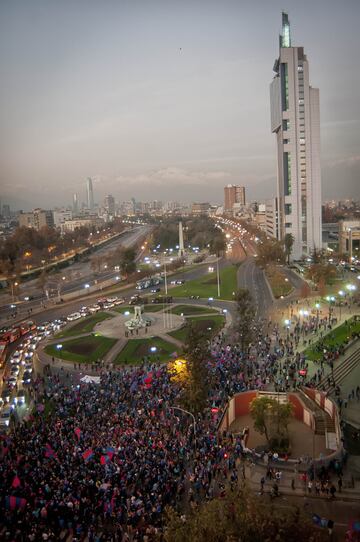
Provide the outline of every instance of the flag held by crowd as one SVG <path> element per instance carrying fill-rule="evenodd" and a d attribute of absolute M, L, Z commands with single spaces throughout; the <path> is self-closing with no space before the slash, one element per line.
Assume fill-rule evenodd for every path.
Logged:
<path fill-rule="evenodd" d="M 82 455 L 83 458 L 85 462 L 88 462 L 94 455 L 94 453 L 92 449 L 87 449 Z"/>
<path fill-rule="evenodd" d="M 8 496 L 6 497 L 5 498 L 5 508 L 9 510 L 14 510 L 19 508 L 23 508 L 27 505 L 27 500 L 24 498 L 12 496 Z"/>

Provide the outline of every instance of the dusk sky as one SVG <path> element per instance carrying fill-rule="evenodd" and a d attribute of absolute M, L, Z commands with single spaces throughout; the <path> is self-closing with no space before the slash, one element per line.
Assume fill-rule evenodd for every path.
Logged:
<path fill-rule="evenodd" d="M 119 202 L 134 197 L 139 200 L 166 200 L 222 202 L 224 185 L 230 182 L 246 186 L 250 200 L 275 195 L 276 163 L 275 137 L 270 132 L 269 85 L 273 76 L 272 68 L 277 55 L 282 9 L 289 11 L 293 45 L 304 46 L 310 65 L 310 84 L 320 89 L 323 199 L 360 196 L 360 4 L 359 0 L 141 0 L 0 0 L 0 165 L 1 201 L 17 208 L 52 207 L 70 203 L 74 191 L 85 201 L 85 177 L 93 176 L 95 199 L 98 203 L 110 192 Z"/>

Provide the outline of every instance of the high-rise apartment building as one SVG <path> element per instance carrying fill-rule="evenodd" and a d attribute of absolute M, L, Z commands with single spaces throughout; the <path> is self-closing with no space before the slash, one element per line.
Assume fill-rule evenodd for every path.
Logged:
<path fill-rule="evenodd" d="M 108 213 L 108 214 L 113 215 L 115 215 L 115 200 L 113 196 L 111 195 L 107 195 L 104 200 L 104 206 Z"/>
<path fill-rule="evenodd" d="M 245 187 L 241 186 L 228 184 L 228 185 L 224 187 L 224 211 L 233 211 L 233 206 L 236 202 L 241 205 L 245 205 Z"/>
<path fill-rule="evenodd" d="M 20 227 L 24 226 L 29 228 L 33 228 L 39 230 L 44 227 L 53 227 L 54 225 L 53 212 L 49 210 L 35 209 L 31 212 L 20 212 L 18 218 Z"/>
<path fill-rule="evenodd" d="M 87 208 L 91 210 L 94 208 L 94 201 L 93 188 L 92 179 L 89 177 L 87 180 Z"/>
<path fill-rule="evenodd" d="M 319 90 L 309 86 L 309 64 L 303 48 L 291 46 L 290 26 L 288 14 L 282 13 L 282 32 L 280 39 L 279 56 L 274 65 L 275 76 L 270 86 L 271 110 L 271 131 L 276 134 L 279 219 L 279 238 L 283 240 L 286 234 L 292 234 L 294 239 L 292 258 L 296 259 L 305 254 L 309 254 L 315 249 L 321 249 L 321 190 Z"/>

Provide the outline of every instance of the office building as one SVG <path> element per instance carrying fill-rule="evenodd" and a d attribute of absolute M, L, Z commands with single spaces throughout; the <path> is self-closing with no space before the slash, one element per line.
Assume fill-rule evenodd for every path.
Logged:
<path fill-rule="evenodd" d="M 279 238 L 283 240 L 286 234 L 292 234 L 294 239 L 292 258 L 297 259 L 306 254 L 310 254 L 314 249 L 321 250 L 321 190 L 319 90 L 309 86 L 309 64 L 303 48 L 291 46 L 290 24 L 288 14 L 282 13 L 282 33 L 280 37 L 279 57 L 275 61 L 274 69 L 275 75 L 270 86 L 271 112 L 271 130 L 276 135 L 277 147 L 277 164 L 279 219 Z"/>
<path fill-rule="evenodd" d="M 228 185 L 224 187 L 224 212 L 232 212 L 234 204 L 237 203 L 244 206 L 246 202 L 245 197 L 245 187 L 241 186 L 228 184 Z"/>
<path fill-rule="evenodd" d="M 266 234 L 271 237 L 279 239 L 279 223 L 278 202 L 278 198 L 277 197 L 270 199 L 265 202 L 266 229 Z"/>
<path fill-rule="evenodd" d="M 211 205 L 207 202 L 205 203 L 192 203 L 191 212 L 192 215 L 200 215 L 209 214 L 210 206 Z"/>
<path fill-rule="evenodd" d="M 64 222 L 68 220 L 72 220 L 73 216 L 73 214 L 72 210 L 62 209 L 60 210 L 54 210 L 53 213 L 54 227 L 59 228 Z"/>
<path fill-rule="evenodd" d="M 111 195 L 109 195 L 105 197 L 104 202 L 104 206 L 108 214 L 114 216 L 115 214 L 115 200 L 113 196 Z"/>
<path fill-rule="evenodd" d="M 39 230 L 44 227 L 54 227 L 53 213 L 52 211 L 39 209 L 35 209 L 31 212 L 20 212 L 18 216 L 19 220 L 19 226 L 22 227 L 22 226 Z"/>
<path fill-rule="evenodd" d="M 11 214 L 10 210 L 10 206 L 7 204 L 3 204 L 2 207 L 2 215 L 4 219 L 6 219 L 10 218 Z"/>
<path fill-rule="evenodd" d="M 93 186 L 92 179 L 89 177 L 87 180 L 87 207 L 90 211 L 91 210 L 94 208 L 94 203 Z"/>

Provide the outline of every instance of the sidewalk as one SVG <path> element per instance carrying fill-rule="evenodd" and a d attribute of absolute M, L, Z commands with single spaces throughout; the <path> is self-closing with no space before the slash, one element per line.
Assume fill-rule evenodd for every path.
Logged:
<path fill-rule="evenodd" d="M 299 479 L 299 472 L 282 469 L 282 465 L 279 464 L 277 468 L 274 463 L 275 468 L 282 472 L 281 481 L 276 483 L 278 484 L 280 493 L 287 495 L 309 496 L 323 500 L 327 499 L 327 496 L 316 495 L 314 487 L 310 494 L 305 483 Z M 345 472 L 343 478 L 343 486 L 341 492 L 338 491 L 337 478 L 333 476 L 333 481 L 336 488 L 336 500 L 351 501 L 360 501 L 360 486 L 359 482 L 355 483 L 355 488 L 346 487 L 351 483 L 349 474 Z M 266 468 L 258 465 L 252 466 L 249 464 L 245 466 L 245 474 L 247 482 L 250 484 L 252 490 L 260 492 L 260 481 L 262 477 L 266 477 Z M 266 492 L 270 492 L 274 480 L 266 479 L 264 490 Z M 294 480 L 294 485 L 295 489 L 292 489 L 292 480 Z"/>

